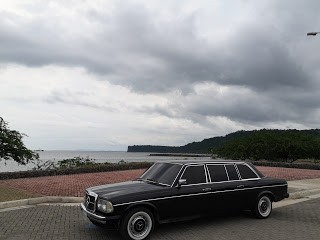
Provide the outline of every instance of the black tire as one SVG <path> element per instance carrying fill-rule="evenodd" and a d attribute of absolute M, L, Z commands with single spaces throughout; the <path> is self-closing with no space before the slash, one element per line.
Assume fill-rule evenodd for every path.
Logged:
<path fill-rule="evenodd" d="M 256 218 L 263 219 L 268 218 L 270 215 L 272 211 L 272 201 L 270 197 L 271 196 L 265 195 L 261 195 L 263 196 L 259 196 L 254 205 L 253 212 Z"/>
<path fill-rule="evenodd" d="M 120 233 L 125 239 L 132 240 L 141 240 L 149 238 L 149 237 L 152 232 L 154 228 L 155 223 L 153 214 L 152 213 L 149 209 L 142 207 L 138 207 L 129 211 L 123 218 L 120 224 Z"/>

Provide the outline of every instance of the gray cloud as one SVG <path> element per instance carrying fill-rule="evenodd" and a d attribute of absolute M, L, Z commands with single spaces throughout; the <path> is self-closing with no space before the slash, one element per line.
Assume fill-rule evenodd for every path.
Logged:
<path fill-rule="evenodd" d="M 199 10 L 176 16 L 172 19 L 165 19 L 142 4 L 116 4 L 113 12 L 103 13 L 90 8 L 80 14 L 82 25 L 71 25 L 64 19 L 40 17 L 29 20 L 7 11 L 2 11 L 0 15 L 0 62 L 5 63 L 16 63 L 34 67 L 48 65 L 80 66 L 97 75 L 103 80 L 130 88 L 132 92 L 168 96 L 169 105 L 141 106 L 137 111 L 154 113 L 171 118 L 182 118 L 191 119 L 195 122 L 202 122 L 205 117 L 222 116 L 237 122 L 250 124 L 291 121 L 307 125 L 313 121 L 320 107 L 318 93 L 319 88 L 318 75 L 320 38 L 316 41 L 306 37 L 306 31 L 315 31 L 320 22 L 319 9 L 320 1 L 287 1 L 263 1 L 258 3 L 254 1 L 242 2 L 252 6 L 253 16 L 248 22 L 238 23 L 241 19 L 241 9 L 237 10 L 234 19 L 221 18 L 221 25 L 228 21 L 234 22 L 235 27 L 228 25 L 228 37 L 223 40 L 217 35 L 212 34 L 208 37 L 201 35 L 199 25 L 212 24 L 199 21 Z M 106 106 L 79 100 L 79 96 L 71 97 L 63 93 L 53 93 L 45 100 L 50 103 L 67 103 L 101 109 L 113 110 L 112 106 Z M 225 95 L 219 95 L 217 91 L 212 90 L 203 94 L 196 91 L 196 87 L 206 83 L 213 83 L 219 86 L 228 86 L 231 90 Z M 171 99 L 169 94 L 176 90 L 183 94 L 177 99 Z M 217 30 L 212 28 L 213 33 Z"/>
<path fill-rule="evenodd" d="M 104 103 L 98 104 L 86 99 L 86 95 L 93 95 L 91 94 L 86 92 L 82 92 L 74 93 L 67 90 L 66 90 L 62 92 L 60 91 L 52 91 L 48 96 L 43 99 L 45 103 L 46 102 L 50 104 L 65 104 L 79 106 L 96 109 L 104 111 L 113 112 L 117 111 L 117 109 L 109 104 L 108 103 Z"/>
<path fill-rule="evenodd" d="M 30 22 L 19 21 L 21 25 L 13 27 L 5 23 L 14 20 L 17 16 L 2 12 L 0 29 L 1 57 L 1 62 L 16 62 L 32 66 L 51 64 L 82 66 L 95 73 L 105 75 L 106 79 L 114 83 L 128 86 L 135 91 L 142 92 L 165 92 L 173 89 L 179 89 L 186 93 L 191 92 L 194 83 L 210 81 L 226 85 L 238 85 L 263 90 L 286 86 L 300 86 L 309 87 L 311 75 L 301 68 L 301 59 L 294 59 L 290 54 L 290 49 L 286 42 L 281 41 L 284 28 L 293 23 L 287 21 L 291 20 L 299 23 L 298 28 L 306 27 L 300 23 L 301 19 L 292 19 L 290 5 L 286 5 L 290 19 L 286 16 L 284 24 L 279 18 L 279 23 L 268 22 L 274 19 L 269 16 L 265 17 L 261 16 L 261 20 L 236 30 L 231 39 L 225 42 L 223 46 L 217 46 L 213 40 L 208 41 L 197 35 L 197 30 L 195 23 L 196 15 L 187 15 L 174 22 L 158 20 L 144 6 L 127 4 L 128 6 L 118 6 L 117 11 L 113 16 L 90 13 L 90 21 L 102 28 L 97 32 L 93 32 L 94 37 L 88 37 L 84 34 L 75 39 L 64 37 L 65 31 L 63 24 L 57 19 L 58 23 L 45 19 L 36 19 Z M 297 37 L 298 31 L 288 32 L 287 35 Z M 281 17 L 280 12 L 274 17 Z"/>

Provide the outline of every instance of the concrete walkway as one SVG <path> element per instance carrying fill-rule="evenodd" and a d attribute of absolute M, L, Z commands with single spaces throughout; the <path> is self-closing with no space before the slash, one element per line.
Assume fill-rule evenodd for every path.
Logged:
<path fill-rule="evenodd" d="M 313 199 L 318 198 L 320 197 L 320 178 L 315 178 L 317 179 L 308 179 L 292 181 L 288 181 L 288 191 L 290 195 L 290 197 L 289 198 L 279 202 L 275 203 L 274 204 L 274 208 L 285 206 L 305 201 Z"/>
<path fill-rule="evenodd" d="M 256 240 L 319 240 L 320 232 L 320 198 L 288 206 L 274 209 L 270 217 L 262 220 L 253 218 L 250 214 L 244 213 L 224 216 L 210 217 L 176 223 L 165 224 L 157 226 L 151 237 L 152 240 L 184 240 L 188 239 L 201 240 L 237 240 L 241 239 L 245 240 L 249 239 Z M 38 206 L 40 205 L 11 211 L 0 212 L 0 240 L 40 240 L 44 239 L 49 240 L 122 240 L 118 231 L 105 228 L 97 227 L 91 223 L 82 214 L 78 206 Z"/>

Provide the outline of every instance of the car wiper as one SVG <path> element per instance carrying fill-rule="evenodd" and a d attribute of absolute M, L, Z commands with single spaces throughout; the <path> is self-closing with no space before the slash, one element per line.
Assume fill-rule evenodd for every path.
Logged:
<path fill-rule="evenodd" d="M 146 181 L 156 184 L 161 184 L 159 182 L 153 179 L 149 178 L 145 179 Z"/>
<path fill-rule="evenodd" d="M 148 179 L 140 178 L 140 177 L 135 180 L 140 181 L 144 181 L 152 184 L 161 185 L 161 186 L 164 184 L 157 182 L 159 181 L 153 180 L 155 179 L 147 178 Z"/>

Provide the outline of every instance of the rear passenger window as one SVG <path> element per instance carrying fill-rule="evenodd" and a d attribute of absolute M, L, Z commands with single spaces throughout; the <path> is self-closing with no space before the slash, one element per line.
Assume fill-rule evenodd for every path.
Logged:
<path fill-rule="evenodd" d="M 191 166 L 187 167 L 181 178 L 182 179 L 186 179 L 188 185 L 191 184 L 193 184 L 206 183 L 206 179 L 204 167 L 203 165 L 198 165 L 200 166 Z"/>
<path fill-rule="evenodd" d="M 239 180 L 239 178 L 236 170 L 234 165 L 229 164 L 227 165 L 226 166 L 227 171 L 229 178 L 229 180 Z"/>
<path fill-rule="evenodd" d="M 241 164 L 237 164 L 237 167 L 238 169 L 242 179 L 246 179 L 257 178 L 257 176 L 247 165 Z"/>
<path fill-rule="evenodd" d="M 208 170 L 211 178 L 211 182 L 215 182 L 228 181 L 228 178 L 224 165 L 207 165 Z"/>

